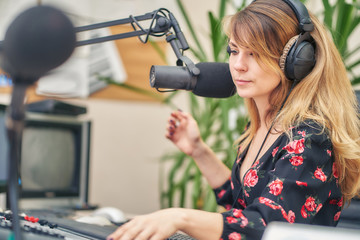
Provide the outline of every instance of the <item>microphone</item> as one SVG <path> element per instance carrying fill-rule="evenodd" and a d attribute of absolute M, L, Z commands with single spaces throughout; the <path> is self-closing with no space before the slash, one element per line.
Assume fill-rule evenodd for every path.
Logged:
<path fill-rule="evenodd" d="M 187 67 L 179 66 L 152 66 L 150 72 L 150 85 L 154 88 L 159 88 L 180 90 L 189 90 L 198 96 L 214 98 L 227 98 L 233 96 L 236 92 L 236 88 L 232 80 L 228 64 L 226 63 L 210 62 L 196 63 L 194 66 L 200 70 L 200 74 L 191 74 Z"/>
<path fill-rule="evenodd" d="M 1 65 L 4 71 L 11 75 L 13 79 L 22 82 L 33 83 L 50 70 L 64 63 L 70 56 L 74 50 L 76 41 L 75 30 L 70 20 L 61 11 L 49 6 L 38 6 L 27 9 L 15 18 L 6 31 L 2 47 L 3 53 Z"/>
<path fill-rule="evenodd" d="M 14 84 L 7 119 L 7 130 L 10 146 L 8 159 L 9 163 L 8 170 L 9 174 L 8 179 L 8 194 L 10 206 L 13 216 L 13 225 L 14 239 L 22 240 L 21 225 L 19 215 L 18 203 L 19 173 L 19 165 L 20 161 L 18 151 L 21 146 L 21 140 L 23 132 L 25 117 L 24 101 L 27 87 L 35 82 L 50 70 L 64 63 L 71 55 L 75 47 L 76 40 L 74 27 L 71 22 L 61 11 L 51 7 L 45 6 L 36 6 L 28 9 L 15 18 L 6 31 L 4 40 L 1 47 L 3 52 L 0 63 L 3 70 L 10 75 Z"/>

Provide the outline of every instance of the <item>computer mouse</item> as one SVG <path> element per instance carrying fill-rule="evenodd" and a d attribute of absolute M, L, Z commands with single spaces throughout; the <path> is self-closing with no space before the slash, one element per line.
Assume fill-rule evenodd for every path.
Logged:
<path fill-rule="evenodd" d="M 117 208 L 113 207 L 101 207 L 93 212 L 91 215 L 94 216 L 101 216 L 106 218 L 110 221 L 115 223 L 119 223 L 124 222 L 127 220 L 123 212 Z"/>
<path fill-rule="evenodd" d="M 101 216 L 93 216 L 89 215 L 91 216 L 83 216 L 76 219 L 76 221 L 85 223 L 99 225 L 101 226 L 112 225 L 112 222 L 105 217 Z"/>

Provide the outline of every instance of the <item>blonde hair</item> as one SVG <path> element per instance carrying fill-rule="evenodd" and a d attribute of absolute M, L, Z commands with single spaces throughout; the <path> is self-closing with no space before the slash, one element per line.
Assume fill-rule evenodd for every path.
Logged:
<path fill-rule="evenodd" d="M 255 52 L 259 64 L 265 67 L 270 68 L 279 74 L 281 80 L 279 86 L 275 88 L 269 99 L 271 107 L 267 115 L 267 122 L 271 123 L 276 118 L 276 130 L 287 133 L 291 138 L 290 128 L 308 119 L 315 121 L 327 131 L 332 142 L 335 162 L 339 172 L 339 182 L 345 202 L 349 202 L 354 196 L 360 196 L 360 124 L 356 98 L 341 57 L 328 32 L 315 16 L 309 13 L 315 28 L 310 34 L 316 44 L 316 64 L 311 73 L 298 83 L 291 92 L 284 106 L 280 111 L 280 107 L 289 91 L 292 83 L 280 68 L 279 63 L 284 47 L 290 39 L 299 34 L 298 21 L 292 9 L 281 0 L 258 0 L 224 21 L 228 37 L 232 38 L 241 46 L 250 48 Z M 242 150 L 250 143 L 260 125 L 260 118 L 255 104 L 252 99 L 244 99 L 251 122 L 250 126 L 237 141 Z"/>

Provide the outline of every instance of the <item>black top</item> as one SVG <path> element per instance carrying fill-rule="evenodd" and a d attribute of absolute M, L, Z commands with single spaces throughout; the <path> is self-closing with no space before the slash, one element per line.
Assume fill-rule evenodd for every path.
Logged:
<path fill-rule="evenodd" d="M 343 203 L 342 195 L 338 183 L 338 173 L 334 164 L 332 144 L 326 132 L 322 132 L 320 126 L 312 122 L 307 122 L 291 129 L 294 138 L 290 141 L 285 133 L 280 136 L 260 159 L 256 161 L 246 173 L 240 183 L 240 167 L 246 154 L 247 149 L 238 156 L 233 166 L 231 178 L 220 188 L 214 189 L 218 204 L 225 207 L 227 211 L 222 213 L 224 223 L 223 227 L 222 240 L 260 239 L 267 224 L 273 221 L 280 221 L 292 223 L 303 223 L 330 226 L 336 226 L 338 221 Z"/>

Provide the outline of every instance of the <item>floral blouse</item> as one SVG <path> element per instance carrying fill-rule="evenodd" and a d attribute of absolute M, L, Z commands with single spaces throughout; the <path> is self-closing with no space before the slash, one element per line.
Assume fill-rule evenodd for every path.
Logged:
<path fill-rule="evenodd" d="M 337 225 L 343 203 L 342 196 L 338 182 L 338 175 L 332 154 L 332 144 L 326 132 L 321 132 L 320 126 L 312 122 L 307 122 L 292 128 L 293 138 L 291 142 L 286 134 L 282 134 L 278 138 L 262 157 L 255 162 L 240 181 L 240 167 L 246 154 L 247 149 L 238 156 L 233 166 L 231 178 L 221 187 L 214 189 L 218 204 L 223 206 L 228 210 L 222 213 L 224 222 L 221 240 L 245 240 L 260 239 L 267 224 L 273 221 L 280 221 L 292 223 L 302 223 L 333 226 Z"/>

